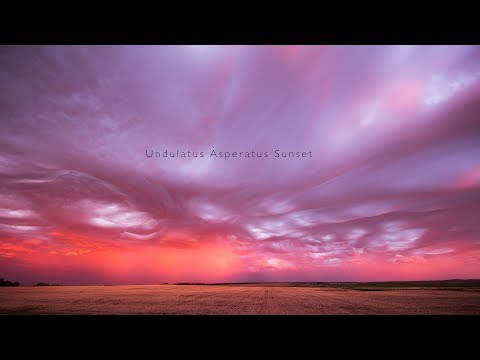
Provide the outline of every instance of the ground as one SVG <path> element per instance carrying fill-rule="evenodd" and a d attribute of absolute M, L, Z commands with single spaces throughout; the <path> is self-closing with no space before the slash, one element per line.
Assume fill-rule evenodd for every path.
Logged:
<path fill-rule="evenodd" d="M 246 284 L 230 285 L 144 285 L 114 286 L 61 286 L 0 288 L 0 314 L 180 314 L 184 315 L 235 314 L 265 315 L 270 314 L 286 315 L 303 314 L 325 315 L 338 314 L 480 314 L 480 292 L 475 288 L 465 288 L 391 287 L 383 288 L 372 286 L 364 286 L 360 288 L 349 286 L 327 286 L 280 284 L 258 284 L 254 286 Z"/>

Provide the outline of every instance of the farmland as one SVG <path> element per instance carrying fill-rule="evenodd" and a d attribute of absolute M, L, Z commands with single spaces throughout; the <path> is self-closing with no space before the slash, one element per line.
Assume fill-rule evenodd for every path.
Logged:
<path fill-rule="evenodd" d="M 148 285 L 92 286 L 22 287 L 0 289 L 0 314 L 151 314 L 180 315 L 303 315 L 390 314 L 480 314 L 480 289 L 478 282 L 461 284 L 433 283 L 373 283 L 363 284 L 341 283 L 334 284 L 324 283 L 233 284 L 211 285 Z"/>

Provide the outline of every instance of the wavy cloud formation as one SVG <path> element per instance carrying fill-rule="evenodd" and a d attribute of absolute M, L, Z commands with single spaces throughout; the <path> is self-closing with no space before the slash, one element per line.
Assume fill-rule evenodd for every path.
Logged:
<path fill-rule="evenodd" d="M 410 279 L 480 277 L 480 227 L 477 215 L 480 211 L 480 48 L 476 46 L 61 46 L 4 47 L 0 47 L 0 266 L 5 277 L 28 283 L 45 280 L 70 284 L 184 281 L 294 281 Z M 191 157 L 148 157 L 149 152 L 178 152 L 192 152 Z M 300 152 L 299 158 L 275 158 L 275 152 Z M 212 150 L 239 156 L 209 157 Z M 311 152 L 312 156 L 302 157 L 301 152 Z"/>

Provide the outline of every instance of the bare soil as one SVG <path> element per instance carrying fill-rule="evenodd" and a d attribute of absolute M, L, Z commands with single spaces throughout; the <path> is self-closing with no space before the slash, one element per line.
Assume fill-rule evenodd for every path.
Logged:
<path fill-rule="evenodd" d="M 272 314 L 285 315 L 386 314 L 480 314 L 480 291 L 454 291 L 442 289 L 396 289 L 377 291 L 365 291 L 354 289 L 319 287 L 269 286 L 252 286 L 240 285 L 146 285 L 114 286 L 67 286 L 0 288 L 0 314 L 157 314 L 180 315 L 267 315 Z"/>

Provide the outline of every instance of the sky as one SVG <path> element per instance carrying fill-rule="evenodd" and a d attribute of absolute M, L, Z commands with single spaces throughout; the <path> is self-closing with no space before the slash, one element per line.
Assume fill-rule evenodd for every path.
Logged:
<path fill-rule="evenodd" d="M 23 284 L 46 282 L 68 285 L 149 284 L 184 282 L 315 281 L 363 281 L 480 278 L 480 46 L 0 46 L 0 277 Z M 275 157 L 275 151 L 298 153 L 300 157 Z"/>

